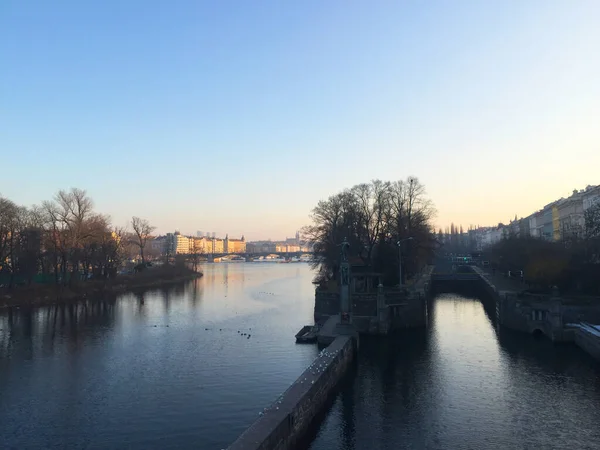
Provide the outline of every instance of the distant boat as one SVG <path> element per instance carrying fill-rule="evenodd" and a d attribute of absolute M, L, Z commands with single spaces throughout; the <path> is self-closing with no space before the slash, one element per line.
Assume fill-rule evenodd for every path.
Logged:
<path fill-rule="evenodd" d="M 245 262 L 245 258 L 238 255 L 234 255 L 236 256 L 227 257 L 223 257 L 221 258 L 221 262 Z"/>
<path fill-rule="evenodd" d="M 313 326 L 306 325 L 297 333 L 295 337 L 297 343 L 314 343 L 317 339 L 318 329 L 317 325 Z"/>
<path fill-rule="evenodd" d="M 278 263 L 285 262 L 285 259 L 272 257 L 266 256 L 268 257 L 260 257 L 253 260 L 254 262 L 269 263 Z"/>

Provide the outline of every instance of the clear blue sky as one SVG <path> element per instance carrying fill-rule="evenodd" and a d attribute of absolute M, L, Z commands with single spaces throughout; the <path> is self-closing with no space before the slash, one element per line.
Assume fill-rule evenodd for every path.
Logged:
<path fill-rule="evenodd" d="M 437 223 L 490 224 L 528 214 L 552 200 L 600 179 L 600 1 L 431 1 L 427 2 L 317 1 L 155 1 L 151 0 L 57 1 L 3 0 L 0 6 L 0 193 L 24 205 L 50 198 L 59 188 L 87 188 L 99 211 L 111 214 L 115 223 L 123 224 L 133 215 L 147 217 L 162 233 L 176 228 L 187 234 L 199 230 L 258 238 L 291 236 L 304 223 L 316 201 L 349 186 L 376 178 L 393 180 L 416 174 L 425 184 L 439 212 Z"/>

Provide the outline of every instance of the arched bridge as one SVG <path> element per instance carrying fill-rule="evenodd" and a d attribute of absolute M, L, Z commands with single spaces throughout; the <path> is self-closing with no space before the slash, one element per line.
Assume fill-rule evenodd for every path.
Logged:
<path fill-rule="evenodd" d="M 227 257 L 235 257 L 235 256 L 244 258 L 248 260 L 249 259 L 273 256 L 273 257 L 288 258 L 298 258 L 304 256 L 308 256 L 313 257 L 315 254 L 312 252 L 301 252 L 255 252 L 247 253 L 249 252 L 226 253 L 203 253 L 198 256 L 211 259 Z M 189 258 L 193 255 L 188 255 Z"/>

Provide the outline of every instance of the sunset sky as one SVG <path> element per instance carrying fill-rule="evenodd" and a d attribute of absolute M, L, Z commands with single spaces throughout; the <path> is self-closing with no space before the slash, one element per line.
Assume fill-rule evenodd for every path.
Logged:
<path fill-rule="evenodd" d="M 109 213 L 116 224 L 124 224 L 133 215 L 145 217 L 163 233 L 177 229 L 187 234 L 202 230 L 252 239 L 289 237 L 305 223 L 315 202 L 354 184 L 375 179 L 395 180 L 417 175 L 438 209 L 437 226 L 453 223 L 488 225 L 527 215 L 552 201 L 600 180 L 600 1 L 431 1 L 427 2 L 371 1 L 218 2 L 133 0 L 96 2 L 4 0 L 0 5 L 0 194 L 26 206 L 50 198 L 59 188 L 86 188 L 101 212 Z"/>

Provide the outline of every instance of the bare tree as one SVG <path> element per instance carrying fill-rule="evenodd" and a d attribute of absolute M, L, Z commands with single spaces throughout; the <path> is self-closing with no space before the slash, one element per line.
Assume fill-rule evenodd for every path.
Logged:
<path fill-rule="evenodd" d="M 126 257 L 126 249 L 129 244 L 128 234 L 124 227 L 114 227 L 103 232 L 102 233 L 98 244 L 99 248 L 98 257 L 95 266 L 97 267 L 99 275 L 104 278 L 112 278 L 116 276 L 119 268 Z"/>
<path fill-rule="evenodd" d="M 69 190 L 61 190 L 50 200 L 30 208 L 20 207 L 8 199 L 0 196 L 0 274 L 9 284 L 26 282 L 31 283 L 38 274 L 49 276 L 54 275 L 55 284 L 71 282 L 78 279 L 81 273 L 86 279 L 91 276 L 107 278 L 116 275 L 118 269 L 122 264 L 130 247 L 138 247 L 144 261 L 146 254 L 144 247 L 153 228 L 145 220 L 134 217 L 132 223 L 134 225 L 135 239 L 122 228 L 111 226 L 110 217 L 94 212 L 92 200 L 84 190 L 73 188 Z"/>
<path fill-rule="evenodd" d="M 9 280 L 8 285 L 10 289 L 13 285 L 15 280 L 15 275 L 18 269 L 18 254 L 20 233 L 24 226 L 24 221 L 26 213 L 26 209 L 18 206 L 8 199 L 0 198 L 0 263 L 2 266 L 2 271 L 9 275 Z"/>
<path fill-rule="evenodd" d="M 200 257 L 203 252 L 202 248 L 201 248 L 199 240 L 195 239 L 192 239 L 192 245 L 190 249 L 189 256 L 190 263 L 192 264 L 192 269 L 196 272 L 200 261 Z"/>
<path fill-rule="evenodd" d="M 18 207 L 10 200 L 0 196 L 0 265 L 5 264 L 9 256 L 9 252 L 11 236 L 11 230 L 13 229 Z"/>
<path fill-rule="evenodd" d="M 376 244 L 380 239 L 385 226 L 386 211 L 389 211 L 390 195 L 391 191 L 389 182 L 383 182 L 379 180 L 375 180 L 368 184 L 360 184 L 351 189 L 356 201 L 356 213 L 357 223 L 356 229 L 358 237 L 361 242 L 361 256 L 366 264 L 371 264 L 373 252 Z"/>
<path fill-rule="evenodd" d="M 138 247 L 139 247 L 142 263 L 145 263 L 144 249 L 149 238 L 151 234 L 155 227 L 151 226 L 149 222 L 145 219 L 134 216 L 132 219 L 132 226 L 134 234 L 134 239 L 131 241 Z"/>
<path fill-rule="evenodd" d="M 86 225 L 93 215 L 93 202 L 87 195 L 86 191 L 77 188 L 73 188 L 69 191 L 60 190 L 55 197 L 55 202 L 54 213 L 59 221 L 62 252 L 62 269 L 63 281 L 66 285 L 67 279 L 68 267 L 70 264 L 71 272 L 71 281 L 75 280 L 79 272 L 80 266 L 83 261 L 83 253 L 84 241 L 89 238 L 90 228 Z"/>
<path fill-rule="evenodd" d="M 316 281 L 327 281 L 337 278 L 340 245 L 345 238 L 350 243 L 350 257 L 359 258 L 364 264 L 384 273 L 388 283 L 397 284 L 398 269 L 398 253 L 396 245 L 399 239 L 409 236 L 413 238 L 410 251 L 403 252 L 403 266 L 407 274 L 414 274 L 432 253 L 435 242 L 430 222 L 435 212 L 431 203 L 425 196 L 424 188 L 415 177 L 406 181 L 398 181 L 393 183 L 375 180 L 368 184 L 361 184 L 332 196 L 328 200 L 319 202 L 312 212 L 312 224 L 304 228 L 303 233 L 313 246 L 316 254 L 313 265 L 318 271 Z"/>
<path fill-rule="evenodd" d="M 584 214 L 585 227 L 585 236 L 587 239 L 596 238 L 600 237 L 600 202 L 599 202 L 587 209 Z"/>
<path fill-rule="evenodd" d="M 164 239 L 162 252 L 163 254 L 166 265 L 170 264 L 175 255 L 174 254 L 175 252 L 173 240 L 168 236 Z"/>
<path fill-rule="evenodd" d="M 54 273 L 55 283 L 59 283 L 63 267 L 66 267 L 66 260 L 65 256 L 66 252 L 64 240 L 64 234 L 63 225 L 60 220 L 57 205 L 53 202 L 49 201 L 45 201 L 42 205 L 46 221 L 46 236 L 44 240 L 44 245 Z"/>

